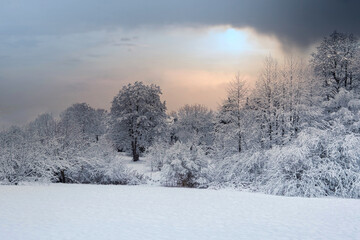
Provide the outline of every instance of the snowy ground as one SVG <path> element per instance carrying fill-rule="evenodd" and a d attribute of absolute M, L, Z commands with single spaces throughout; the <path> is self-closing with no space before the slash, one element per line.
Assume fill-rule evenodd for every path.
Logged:
<path fill-rule="evenodd" d="M 197 239 L 327 239 L 360 239 L 360 200 L 327 198 L 319 199 L 293 198 L 272 196 L 263 194 L 242 192 L 231 190 L 209 190 L 169 188 L 154 186 L 115 186 L 50 184 L 34 186 L 0 186 L 0 240 L 27 240 L 74 239 L 79 240 L 120 239 Z"/>
<path fill-rule="evenodd" d="M 119 155 L 121 156 L 117 159 L 120 161 L 128 168 L 132 170 L 134 170 L 141 174 L 149 178 L 148 184 L 155 185 L 160 185 L 159 181 L 160 179 L 160 174 L 159 170 L 158 172 L 151 171 L 151 165 L 149 161 L 145 158 L 140 158 L 140 160 L 136 162 L 132 161 L 132 158 L 128 156 L 124 155 Z"/>

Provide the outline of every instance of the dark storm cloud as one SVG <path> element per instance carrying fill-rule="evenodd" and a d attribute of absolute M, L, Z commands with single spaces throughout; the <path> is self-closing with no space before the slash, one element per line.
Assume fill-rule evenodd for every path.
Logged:
<path fill-rule="evenodd" d="M 306 46 L 334 30 L 354 33 L 359 35 L 360 14 L 358 12 L 360 8 L 360 1 L 352 0 L 304 0 L 300 1 L 284 0 L 184 0 L 156 0 L 152 1 L 142 0 L 88 0 L 84 1 L 76 0 L 51 1 L 47 0 L 2 0 L 0 11 L 0 35 L 65 34 L 104 29 L 123 28 L 132 28 L 145 25 L 150 26 L 182 25 L 191 26 L 208 26 L 230 24 L 236 27 L 254 27 L 258 32 L 275 35 L 284 43 L 294 43 L 300 46 Z"/>

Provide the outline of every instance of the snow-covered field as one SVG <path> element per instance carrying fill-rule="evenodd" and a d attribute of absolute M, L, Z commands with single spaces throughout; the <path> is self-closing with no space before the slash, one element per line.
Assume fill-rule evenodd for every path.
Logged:
<path fill-rule="evenodd" d="M 51 184 L 49 185 L 15 186 L 0 186 L 0 240 L 27 240 L 74 239 L 78 240 L 105 239 L 157 239 L 288 239 L 360 239 L 360 200 L 328 198 L 316 199 L 282 197 L 231 190 L 208 190 L 176 188 L 169 188 L 154 186 L 120 186 Z"/>

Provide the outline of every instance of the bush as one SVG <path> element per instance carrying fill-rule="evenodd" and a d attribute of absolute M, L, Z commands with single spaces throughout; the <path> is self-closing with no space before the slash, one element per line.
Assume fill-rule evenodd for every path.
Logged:
<path fill-rule="evenodd" d="M 66 181 L 70 183 L 113 184 L 119 184 L 124 185 L 128 184 L 133 185 L 142 183 L 145 181 L 144 177 L 136 172 L 129 169 L 123 164 L 124 160 L 120 159 L 106 142 L 102 143 L 92 143 L 86 150 L 73 155 L 67 165 L 62 164 L 62 169 L 65 169 Z"/>
<path fill-rule="evenodd" d="M 226 158 L 217 166 L 215 185 L 225 186 L 246 187 L 254 190 L 277 195 L 310 197 L 331 196 L 354 198 L 360 198 L 360 138 L 357 134 L 340 132 L 343 128 L 334 126 L 333 130 L 323 130 L 310 128 L 299 134 L 298 138 L 291 143 L 283 147 L 278 146 L 266 151 L 247 152 Z"/>
<path fill-rule="evenodd" d="M 211 179 L 210 174 L 210 170 L 209 161 L 206 157 L 205 154 L 201 148 L 196 146 L 192 146 L 188 144 L 183 144 L 178 142 L 165 151 L 164 162 L 163 166 L 161 169 L 161 181 L 162 185 L 167 186 L 176 187 L 174 186 L 185 187 L 207 187 Z"/>
<path fill-rule="evenodd" d="M 150 160 L 150 165 L 151 171 L 161 171 L 162 168 L 166 159 L 166 157 L 167 149 L 170 147 L 169 144 L 165 143 L 156 142 L 150 147 L 149 148 L 147 152 L 147 155 Z"/>
<path fill-rule="evenodd" d="M 333 196 L 355 198 L 360 198 L 360 173 L 359 169 L 360 165 L 360 149 L 358 149 L 360 142 L 360 138 L 352 134 L 342 135 L 333 131 L 309 129 L 300 134 L 297 140 L 285 147 L 273 149 L 269 151 L 271 155 L 266 172 L 264 184 L 260 187 L 264 192 L 277 195 L 296 196 L 314 197 L 325 196 Z"/>
<path fill-rule="evenodd" d="M 103 175 L 100 183 L 103 184 L 110 184 L 131 185 L 135 185 L 140 184 L 145 182 L 145 177 L 134 170 L 131 170 L 126 167 L 122 164 L 122 162 L 117 159 L 115 160 L 114 160 L 108 165 L 104 168 L 103 169 Z"/>
<path fill-rule="evenodd" d="M 217 163 L 215 174 L 215 180 L 213 185 L 217 186 L 221 186 L 242 187 L 254 187 L 256 182 L 261 182 L 262 175 L 264 171 L 265 164 L 268 160 L 266 152 L 262 151 L 248 151 L 243 153 L 235 154 L 232 156 L 227 157 L 223 160 Z"/>

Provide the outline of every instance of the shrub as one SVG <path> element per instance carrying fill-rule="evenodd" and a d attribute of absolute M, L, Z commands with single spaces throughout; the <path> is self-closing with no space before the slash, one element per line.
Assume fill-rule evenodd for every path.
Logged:
<path fill-rule="evenodd" d="M 165 158 L 164 164 L 161 170 L 161 183 L 166 186 L 170 186 L 191 187 L 207 187 L 211 179 L 210 176 L 210 170 L 209 161 L 206 157 L 204 151 L 199 147 L 190 145 L 177 142 L 167 150 L 166 149 L 164 160 Z"/>

